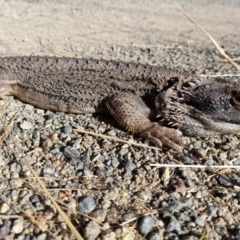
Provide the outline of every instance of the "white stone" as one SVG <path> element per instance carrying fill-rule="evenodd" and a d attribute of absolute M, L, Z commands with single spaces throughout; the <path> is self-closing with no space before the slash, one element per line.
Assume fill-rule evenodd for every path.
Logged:
<path fill-rule="evenodd" d="M 0 213 L 4 214 L 5 213 L 10 209 L 8 208 L 10 208 L 8 204 L 4 202 L 4 204 L 3 202 L 0 206 Z"/>
<path fill-rule="evenodd" d="M 11 230 L 12 233 L 18 234 L 22 233 L 23 229 L 23 219 L 21 218 L 19 218 L 15 220 L 13 224 L 13 226 Z"/>
<path fill-rule="evenodd" d="M 33 127 L 32 123 L 25 121 L 24 121 L 20 124 L 20 128 L 24 130 L 28 130 L 32 128 L 33 128 Z"/>

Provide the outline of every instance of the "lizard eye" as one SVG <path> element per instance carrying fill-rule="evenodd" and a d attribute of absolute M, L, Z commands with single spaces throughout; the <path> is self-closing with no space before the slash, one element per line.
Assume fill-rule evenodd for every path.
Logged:
<path fill-rule="evenodd" d="M 232 100 L 234 104 L 237 109 L 240 109 L 240 97 L 239 96 L 236 96 L 232 97 Z"/>

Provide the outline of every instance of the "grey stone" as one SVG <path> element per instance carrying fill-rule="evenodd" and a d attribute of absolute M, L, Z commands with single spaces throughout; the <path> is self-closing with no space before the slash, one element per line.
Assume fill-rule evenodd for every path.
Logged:
<path fill-rule="evenodd" d="M 110 130 L 105 133 L 109 136 L 116 136 L 116 131 L 114 130 Z"/>
<path fill-rule="evenodd" d="M 205 218 L 201 216 L 200 216 L 196 218 L 195 221 L 196 224 L 201 227 L 204 227 L 205 223 Z"/>
<path fill-rule="evenodd" d="M 41 211 L 45 209 L 45 206 L 40 202 L 36 202 L 35 205 L 35 207 L 37 211 Z"/>
<path fill-rule="evenodd" d="M 75 167 L 76 171 L 82 170 L 84 166 L 83 162 L 79 160 L 75 165 Z"/>
<path fill-rule="evenodd" d="M 18 200 L 19 192 L 18 190 L 17 190 L 12 190 L 11 195 L 11 199 L 15 201 L 17 198 Z"/>
<path fill-rule="evenodd" d="M 43 171 L 44 177 L 54 176 L 55 172 L 55 168 L 50 167 L 47 167 L 43 168 Z"/>
<path fill-rule="evenodd" d="M 87 225 L 84 230 L 84 236 L 86 240 L 95 240 L 98 236 L 100 233 L 100 228 L 98 224 L 92 221 L 90 221 Z"/>
<path fill-rule="evenodd" d="M 201 148 L 202 146 L 202 141 L 197 141 L 194 143 L 194 147 L 197 148 Z"/>
<path fill-rule="evenodd" d="M 141 234 L 145 235 L 149 233 L 152 229 L 155 223 L 155 220 L 150 216 L 145 216 L 141 218 L 140 219 L 138 223 L 138 228 Z"/>
<path fill-rule="evenodd" d="M 221 186 L 229 187 L 233 186 L 232 180 L 227 176 L 223 174 L 224 175 L 221 175 L 218 179 L 219 184 L 223 185 Z"/>
<path fill-rule="evenodd" d="M 113 167 L 113 168 L 117 168 L 118 167 L 120 163 L 116 157 L 113 157 L 111 162 Z"/>
<path fill-rule="evenodd" d="M 217 212 L 219 207 L 218 206 L 217 204 L 213 205 L 210 205 L 210 203 L 207 207 L 207 211 L 210 216 L 213 217 L 217 217 L 218 216 Z"/>
<path fill-rule="evenodd" d="M 0 227 L 0 239 L 6 239 L 6 238 L 9 234 L 11 227 L 12 224 L 11 221 L 7 220 L 6 219 Z"/>
<path fill-rule="evenodd" d="M 178 212 L 182 209 L 183 206 L 181 202 L 176 200 L 170 200 L 167 205 L 167 206 L 164 207 L 163 215 L 164 217 L 169 216 L 171 216 L 173 213 Z"/>
<path fill-rule="evenodd" d="M 10 167 L 10 172 L 20 172 L 22 168 L 21 164 L 20 164 L 16 162 L 15 162 L 11 164 Z"/>
<path fill-rule="evenodd" d="M 188 214 L 183 212 L 183 213 L 180 214 L 179 219 L 180 220 L 186 221 L 190 221 L 190 218 Z"/>
<path fill-rule="evenodd" d="M 181 229 L 181 225 L 179 221 L 173 216 L 172 216 L 169 223 L 168 224 L 166 228 L 166 232 L 173 232 L 180 233 Z"/>
<path fill-rule="evenodd" d="M 127 221 L 134 218 L 135 216 L 135 214 L 131 212 L 127 213 L 126 212 L 123 216 L 123 218 L 126 222 Z"/>
<path fill-rule="evenodd" d="M 74 148 L 70 146 L 68 146 L 64 148 L 63 154 L 69 159 L 74 160 L 79 159 L 80 153 Z"/>
<path fill-rule="evenodd" d="M 104 210 L 101 209 L 97 210 L 91 213 L 91 217 L 92 217 L 97 220 L 97 221 L 101 223 L 104 222 L 107 214 L 107 210 Z"/>
<path fill-rule="evenodd" d="M 130 172 L 134 170 L 135 168 L 136 170 L 136 165 L 131 161 L 126 161 L 124 165 L 125 170 Z"/>
<path fill-rule="evenodd" d="M 68 125 L 69 126 L 65 126 L 63 129 L 63 132 L 66 134 L 71 134 L 73 129 L 72 130 L 72 126 Z"/>
<path fill-rule="evenodd" d="M 29 198 L 32 203 L 34 203 L 38 202 L 42 200 L 42 197 L 40 195 L 34 194 Z"/>
<path fill-rule="evenodd" d="M 90 151 L 88 148 L 86 151 L 81 154 L 80 159 L 82 162 L 86 162 L 90 160 Z"/>
<path fill-rule="evenodd" d="M 79 211 L 86 214 L 90 213 L 95 209 L 96 205 L 95 200 L 90 196 L 83 196 L 85 197 L 81 197 L 78 202 L 77 209 Z"/>

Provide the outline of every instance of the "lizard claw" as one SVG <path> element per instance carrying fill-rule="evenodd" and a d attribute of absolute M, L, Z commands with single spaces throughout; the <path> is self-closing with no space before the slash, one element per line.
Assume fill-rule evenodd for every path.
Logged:
<path fill-rule="evenodd" d="M 183 149 L 183 145 L 185 144 L 182 133 L 179 130 L 165 127 L 160 125 L 157 123 L 152 123 L 152 124 L 149 129 L 142 130 L 139 134 L 142 138 L 147 139 L 152 143 L 161 149 L 162 145 L 163 145 L 173 149 L 174 150 L 180 154 L 181 154 Z"/>

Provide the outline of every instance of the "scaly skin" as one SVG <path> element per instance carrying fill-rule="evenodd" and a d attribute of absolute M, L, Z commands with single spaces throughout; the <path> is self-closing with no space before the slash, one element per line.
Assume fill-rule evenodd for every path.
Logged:
<path fill-rule="evenodd" d="M 43 109 L 81 114 L 99 112 L 109 113 L 127 130 L 137 134 L 149 140 L 158 147 L 165 145 L 172 148 L 178 152 L 182 151 L 183 140 L 181 132 L 193 136 L 212 135 L 217 133 L 236 133 L 240 131 L 240 85 L 233 85 L 212 80 L 198 79 L 193 75 L 177 70 L 154 66 L 114 61 L 87 59 L 44 57 L 6 57 L 0 59 L 0 98 L 10 94 L 23 101 Z M 160 115 L 166 125 L 174 125 L 176 129 L 166 127 L 155 121 Z M 186 86 L 186 90 L 183 94 L 182 85 Z"/>

